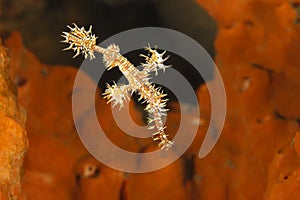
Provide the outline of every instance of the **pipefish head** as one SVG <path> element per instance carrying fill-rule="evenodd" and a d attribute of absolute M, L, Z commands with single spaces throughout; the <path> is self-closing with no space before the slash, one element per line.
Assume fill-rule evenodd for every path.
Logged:
<path fill-rule="evenodd" d="M 85 59 L 89 57 L 91 59 L 95 58 L 94 51 L 94 49 L 96 45 L 96 41 L 97 37 L 96 36 L 92 34 L 92 26 L 90 26 L 89 30 L 85 30 L 84 26 L 80 28 L 74 23 L 73 24 L 74 27 L 68 26 L 67 27 L 71 30 L 68 32 L 63 32 L 62 36 L 66 40 L 61 41 L 61 42 L 70 44 L 70 46 L 62 50 L 68 50 L 72 49 L 72 50 L 77 53 L 73 56 L 73 58 L 81 54 L 85 57 Z"/>

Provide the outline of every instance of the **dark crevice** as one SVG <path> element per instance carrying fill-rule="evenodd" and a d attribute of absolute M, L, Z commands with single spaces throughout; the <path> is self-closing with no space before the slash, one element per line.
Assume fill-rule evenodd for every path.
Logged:
<path fill-rule="evenodd" d="M 17 86 L 19 87 L 24 86 L 27 82 L 27 78 L 26 78 L 22 76 L 16 76 L 15 81 L 14 81 Z"/>
<path fill-rule="evenodd" d="M 120 189 L 119 200 L 127 200 L 126 186 L 126 182 L 125 179 L 122 183 L 122 184 Z"/>
<path fill-rule="evenodd" d="M 252 27 L 254 26 L 254 22 L 250 20 L 247 20 L 244 22 L 247 26 Z"/>
<path fill-rule="evenodd" d="M 144 145 L 146 146 L 142 146 L 139 150 L 138 153 L 145 153 L 146 151 L 149 147 L 149 145 Z"/>
<path fill-rule="evenodd" d="M 291 6 L 296 9 L 300 7 L 300 3 L 298 2 L 291 2 Z"/>
<path fill-rule="evenodd" d="M 235 27 L 236 23 L 235 22 L 233 23 L 224 25 L 224 28 L 227 29 L 231 29 Z"/>
<path fill-rule="evenodd" d="M 274 114 L 277 119 L 282 120 L 288 120 L 287 117 L 277 111 L 274 111 Z"/>
<path fill-rule="evenodd" d="M 188 181 L 192 181 L 194 177 L 195 171 L 195 164 L 194 166 L 195 156 L 193 155 L 186 157 L 183 158 L 183 162 L 184 168 L 183 166 L 184 172 L 184 177 L 183 179 L 185 185 Z"/>
<path fill-rule="evenodd" d="M 259 118 L 255 120 L 257 121 L 256 122 L 260 124 L 264 121 L 263 120 Z"/>
<path fill-rule="evenodd" d="M 273 81 L 273 77 L 274 71 L 263 66 L 259 64 L 255 63 L 250 63 L 252 67 L 265 71 L 268 75 L 271 82 Z"/>
<path fill-rule="evenodd" d="M 287 175 L 282 178 L 285 180 L 286 180 L 290 177 Z"/>
<path fill-rule="evenodd" d="M 296 25 L 297 24 L 300 24 L 300 17 L 297 17 L 295 20 Z"/>
<path fill-rule="evenodd" d="M 297 118 L 291 117 L 289 117 L 275 110 L 274 113 L 275 117 L 280 120 L 287 121 L 294 121 L 300 125 L 300 117 L 295 117 Z"/>
<path fill-rule="evenodd" d="M 76 174 L 75 176 L 75 180 L 77 185 L 81 185 L 79 184 L 81 177 L 81 175 L 80 174 Z"/>
<path fill-rule="evenodd" d="M 282 150 L 281 149 L 277 151 L 277 154 L 282 154 Z"/>
<path fill-rule="evenodd" d="M 293 9 L 294 7 L 296 14 L 295 23 L 298 24 L 300 24 L 300 3 L 298 2 L 292 2 L 291 5 Z"/>
<path fill-rule="evenodd" d="M 276 119 L 284 121 L 293 121 L 299 124 L 300 126 L 300 117 L 290 117 L 276 110 L 273 113 L 276 118 Z M 264 121 L 264 119 L 258 118 L 257 117 L 256 121 L 258 124 L 262 124 Z"/>

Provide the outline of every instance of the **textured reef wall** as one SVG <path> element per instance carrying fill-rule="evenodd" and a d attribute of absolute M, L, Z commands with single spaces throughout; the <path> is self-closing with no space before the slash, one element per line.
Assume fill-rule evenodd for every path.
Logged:
<path fill-rule="evenodd" d="M 17 91 L 15 86 L 12 81 L 8 72 L 8 68 L 10 60 L 10 57 L 8 53 L 8 49 L 4 47 L 0 39 L 0 200 L 10 200 L 17 199 L 20 193 L 21 186 L 21 182 L 23 159 L 28 147 L 28 143 L 25 128 L 26 116 L 25 112 L 22 107 L 20 107 L 17 101 Z"/>
<path fill-rule="evenodd" d="M 200 162 L 199 173 L 203 174 L 203 187 L 200 188 L 202 199 L 300 199 L 299 123 L 300 115 L 300 61 L 299 57 L 300 49 L 299 3 L 295 1 L 270 0 L 260 1 L 256 0 L 248 1 L 231 0 L 211 1 L 198 0 L 199 4 L 205 8 L 215 19 L 218 25 L 218 34 L 215 45 L 217 54 L 215 61 L 222 74 L 225 83 L 228 101 L 228 114 L 221 140 L 210 156 Z M 209 171 L 215 173 L 210 175 L 203 170 L 207 165 L 211 165 Z M 214 193 L 210 193 L 211 189 L 209 185 L 217 186 Z"/>
<path fill-rule="evenodd" d="M 12 33 L 10 38 L 5 41 L 10 48 L 12 56 L 11 68 L 10 72 L 16 85 L 18 86 L 19 98 L 20 103 L 26 108 L 28 114 L 27 127 L 29 140 L 31 144 L 24 163 L 24 175 L 22 181 L 23 186 L 21 199 L 59 199 L 63 200 L 72 199 L 140 199 L 141 195 L 146 199 L 150 199 L 163 197 L 185 199 L 189 193 L 189 188 L 184 187 L 186 177 L 185 166 L 185 156 L 161 171 L 144 174 L 126 174 L 107 167 L 97 161 L 88 153 L 79 139 L 74 126 L 71 108 L 71 99 L 74 81 L 77 70 L 71 67 L 63 66 L 48 66 L 40 63 L 22 44 L 21 38 L 18 33 Z M 131 151 L 150 151 L 157 148 L 157 144 L 150 138 L 146 140 L 130 137 L 122 132 L 114 122 L 110 107 L 101 97 L 99 90 L 95 96 L 96 111 L 103 117 L 99 120 L 104 131 L 109 133 L 108 137 L 117 145 Z M 87 76 L 85 84 L 74 90 L 84 102 L 85 95 L 89 84 L 96 84 Z M 131 114 L 137 123 L 143 124 L 142 114 L 134 109 L 133 101 L 130 105 Z M 92 106 L 88 104 L 81 108 L 82 120 L 87 120 Z M 171 122 L 180 120 L 179 115 L 175 112 L 170 114 Z M 157 158 L 156 163 L 164 158 Z M 143 160 L 149 164 L 153 161 Z M 93 129 L 89 132 L 93 135 Z M 168 191 L 172 188 L 177 190 Z M 89 129 L 91 127 L 83 127 Z"/>
<path fill-rule="evenodd" d="M 83 146 L 77 135 L 72 117 L 71 100 L 73 83 L 77 70 L 71 67 L 61 66 L 48 66 L 40 63 L 23 45 L 19 34 L 13 32 L 5 44 L 10 48 L 12 58 L 10 70 L 13 80 L 18 87 L 19 101 L 27 109 L 28 117 L 26 126 L 30 143 L 30 147 L 25 160 L 21 199 L 59 199 L 63 200 L 74 199 L 129 199 L 200 199 L 210 200 L 221 199 L 264 199 L 268 200 L 281 199 L 300 199 L 300 134 L 299 130 L 300 112 L 300 67 L 300 47 L 299 20 L 300 4 L 292 1 L 267 0 L 263 1 L 254 0 L 250 1 L 227 0 L 211 1 L 198 0 L 199 4 L 208 11 L 218 24 L 218 36 L 215 44 L 217 56 L 215 60 L 224 80 L 228 103 L 227 117 L 221 137 L 212 152 L 202 160 L 197 157 L 199 149 L 210 119 L 210 101 L 208 91 L 205 85 L 201 86 L 197 92 L 201 108 L 201 124 L 193 144 L 183 156 L 171 165 L 159 171 L 142 174 L 126 174 L 107 167 L 95 160 Z M 156 149 L 156 144 L 149 140 L 137 139 L 124 134 L 114 123 L 110 108 L 97 92 L 95 96 L 96 110 L 106 118 L 99 119 L 101 125 L 115 144 L 125 149 L 137 152 L 145 152 Z M 180 111 L 175 103 L 168 115 L 167 125 L 172 133 L 179 127 L 173 126 L 180 122 Z M 87 77 L 86 84 L 74 90 L 84 101 L 87 84 L 96 84 Z M 131 114 L 137 123 L 143 124 L 142 115 L 130 104 Z M 91 105 L 86 105 L 81 111 L 83 120 L 89 118 Z M 24 121 L 22 113 L 17 112 L 16 121 L 23 125 Z M 194 119 L 191 111 L 186 114 L 191 117 L 191 123 Z M 186 134 L 189 134 L 189 125 L 186 125 Z M 150 164 L 154 161 L 143 160 Z M 160 157 L 154 162 L 160 162 Z"/>
<path fill-rule="evenodd" d="M 20 34 L 12 33 L 6 44 L 10 48 L 12 56 L 11 68 L 10 72 L 16 85 L 18 86 L 19 98 L 20 103 L 26 108 L 28 115 L 27 124 L 28 136 L 31 144 L 24 163 L 24 175 L 22 181 L 23 186 L 21 199 L 59 199 L 63 200 L 70 199 L 97 199 L 101 198 L 110 199 L 140 199 L 141 195 L 146 199 L 150 199 L 163 197 L 184 199 L 188 196 L 189 187 L 185 187 L 186 179 L 186 156 L 180 159 L 170 166 L 160 171 L 144 174 L 126 174 L 107 167 L 97 161 L 88 153 L 79 139 L 74 126 L 71 108 L 71 100 L 74 80 L 77 70 L 71 67 L 63 66 L 49 66 L 42 64 L 23 46 Z M 117 145 L 131 151 L 139 152 L 155 150 L 158 146 L 150 138 L 143 140 L 129 136 L 123 133 L 114 122 L 110 107 L 97 91 L 95 98 L 96 110 L 102 117 L 99 121 L 104 131 L 109 133 L 108 137 Z M 75 89 L 76 95 L 84 101 L 85 96 L 90 84 L 96 84 L 87 76 L 85 84 Z M 138 124 L 143 124 L 142 114 L 133 108 L 135 103 L 131 102 L 130 111 L 133 118 Z M 82 120 L 88 120 L 92 105 L 88 104 L 81 108 Z M 178 113 L 174 112 L 170 114 L 170 122 L 176 124 L 180 119 Z M 154 161 L 159 162 L 163 158 L 158 158 Z M 145 160 L 141 161 L 150 163 L 153 161 Z M 93 129 L 89 132 L 93 135 Z M 89 129 L 91 127 L 83 127 Z"/>
<path fill-rule="evenodd" d="M 26 110 L 28 114 L 26 128 L 28 132 L 28 137 L 31 144 L 24 162 L 24 173 L 22 181 L 22 194 L 20 199 L 60 199 L 64 200 L 71 199 L 92 199 L 88 197 L 94 194 L 89 194 L 89 189 L 94 187 L 98 192 L 104 196 L 108 196 L 108 190 L 117 187 L 120 173 L 110 169 L 93 160 L 88 154 L 78 137 L 74 126 L 71 108 L 71 97 L 74 78 L 77 71 L 75 68 L 58 66 L 49 66 L 42 64 L 23 46 L 20 35 L 13 32 L 10 38 L 5 42 L 10 49 L 12 58 L 10 72 L 16 85 L 17 85 L 19 94 L 19 100 Z M 93 183 L 84 180 L 98 176 L 101 167 L 101 174 L 105 174 L 100 180 Z M 110 191 L 110 196 L 115 196 L 111 190 Z M 115 193 L 118 194 L 118 189 L 115 189 Z M 88 109 L 88 106 L 82 110 Z M 87 81 L 92 81 L 87 78 Z"/>

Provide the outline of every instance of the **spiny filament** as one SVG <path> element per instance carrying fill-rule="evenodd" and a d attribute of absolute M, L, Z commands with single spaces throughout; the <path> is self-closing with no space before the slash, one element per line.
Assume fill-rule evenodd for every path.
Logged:
<path fill-rule="evenodd" d="M 80 53 L 84 55 L 85 59 L 89 56 L 90 56 L 90 60 L 91 59 L 95 58 L 93 51 L 95 50 L 93 50 L 96 45 L 96 41 L 97 37 L 94 36 L 96 35 L 92 35 L 92 25 L 87 32 L 84 28 L 85 27 L 80 28 L 75 24 L 73 22 L 74 27 L 75 28 L 73 28 L 69 26 L 68 27 L 70 30 L 70 32 L 63 32 L 64 35 L 60 35 L 66 39 L 60 42 L 68 43 L 71 45 L 70 46 L 62 50 L 67 50 L 71 49 L 75 51 L 76 53 L 73 58 L 79 55 Z"/>
<path fill-rule="evenodd" d="M 95 58 L 94 53 L 95 51 L 103 54 L 103 61 L 108 71 L 109 70 L 117 66 L 127 79 L 129 83 L 128 85 L 118 85 L 115 83 L 112 85 L 107 84 L 107 88 L 103 94 L 104 98 L 107 99 L 107 103 L 112 103 L 113 107 L 118 105 L 121 110 L 125 102 L 129 100 L 131 95 L 135 92 L 140 96 L 139 101 L 143 100 L 143 103 L 147 103 L 145 110 L 149 113 L 148 124 L 148 129 L 156 129 L 156 132 L 152 136 L 153 140 L 158 142 L 159 147 L 167 150 L 173 146 L 174 142 L 169 140 L 168 136 L 165 132 L 166 127 L 163 123 L 162 116 L 166 115 L 167 109 L 165 108 L 168 100 L 163 98 L 166 96 L 160 87 L 155 87 L 150 81 L 150 72 L 155 72 L 156 76 L 158 74 L 158 70 L 162 69 L 163 71 L 171 65 L 165 65 L 164 63 L 169 57 L 163 57 L 166 52 L 160 53 L 157 52 L 156 48 L 152 49 L 149 44 L 144 49 L 148 51 L 148 55 L 139 55 L 145 58 L 146 62 L 142 64 L 143 69 L 139 70 L 124 57 L 120 53 L 120 48 L 115 44 L 111 44 L 106 48 L 96 46 L 96 39 L 95 35 L 92 35 L 91 28 L 87 31 L 83 27 L 79 28 L 75 23 L 73 28 L 68 26 L 71 31 L 68 33 L 63 31 L 65 39 L 63 42 L 71 44 L 64 50 L 73 49 L 76 53 L 74 57 L 82 53 L 86 59 L 89 55 L 90 59 Z"/>

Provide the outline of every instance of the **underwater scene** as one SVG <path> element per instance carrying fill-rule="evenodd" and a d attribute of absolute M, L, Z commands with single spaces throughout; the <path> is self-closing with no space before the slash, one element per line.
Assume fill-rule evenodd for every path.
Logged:
<path fill-rule="evenodd" d="M 158 199 L 179 200 L 300 200 L 300 1 L 295 0 L 88 0 L 0 0 L 0 200 L 153 200 Z"/>

